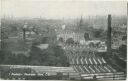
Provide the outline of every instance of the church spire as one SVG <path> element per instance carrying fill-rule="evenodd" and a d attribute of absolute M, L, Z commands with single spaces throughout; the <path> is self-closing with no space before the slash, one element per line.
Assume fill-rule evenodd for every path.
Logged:
<path fill-rule="evenodd" d="M 79 28 L 79 31 L 82 27 L 83 25 L 83 20 L 82 15 L 79 22 L 78 30 Z"/>

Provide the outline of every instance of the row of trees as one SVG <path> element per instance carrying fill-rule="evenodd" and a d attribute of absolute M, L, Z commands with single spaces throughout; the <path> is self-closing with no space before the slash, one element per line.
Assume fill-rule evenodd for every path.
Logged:
<path fill-rule="evenodd" d="M 58 46 L 50 46 L 46 49 L 42 50 L 39 48 L 33 45 L 31 48 L 31 52 L 30 50 L 29 55 L 21 54 L 17 54 L 17 55 L 10 52 L 12 51 L 7 51 L 1 50 L 0 53 L 0 64 L 12 64 L 16 65 L 14 64 L 21 65 L 39 65 L 54 66 L 69 66 L 69 64 L 67 58 L 64 53 L 65 53 L 63 49 L 62 49 Z"/>

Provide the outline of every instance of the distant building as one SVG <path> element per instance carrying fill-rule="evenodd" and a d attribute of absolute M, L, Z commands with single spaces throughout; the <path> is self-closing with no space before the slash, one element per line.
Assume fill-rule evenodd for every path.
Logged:
<path fill-rule="evenodd" d="M 126 38 L 127 40 L 126 36 L 127 38 L 127 26 L 125 25 L 119 26 L 121 25 L 112 27 L 112 48 L 115 49 L 122 45 L 122 44 L 126 45 L 127 43 L 125 42 L 127 42 Z M 125 40 L 123 40 L 123 37 L 125 37 Z"/>
<path fill-rule="evenodd" d="M 26 38 L 30 38 L 34 37 L 36 33 L 32 31 L 26 31 L 25 35 L 26 33 Z M 23 38 L 23 32 L 19 32 L 19 34 L 18 32 L 19 38 Z"/>
<path fill-rule="evenodd" d="M 81 42 L 79 41 L 84 40 L 84 34 L 80 33 L 76 33 L 72 31 L 65 30 L 63 31 L 58 32 L 57 37 L 57 39 L 62 38 L 64 39 L 65 42 L 68 38 L 73 38 L 74 41 L 78 41 Z"/>

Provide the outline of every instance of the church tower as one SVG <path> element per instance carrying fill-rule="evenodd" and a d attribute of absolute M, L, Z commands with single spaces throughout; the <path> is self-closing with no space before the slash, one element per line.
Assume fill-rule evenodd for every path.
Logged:
<path fill-rule="evenodd" d="M 82 15 L 78 24 L 78 30 L 81 30 L 83 26 L 83 22 Z"/>

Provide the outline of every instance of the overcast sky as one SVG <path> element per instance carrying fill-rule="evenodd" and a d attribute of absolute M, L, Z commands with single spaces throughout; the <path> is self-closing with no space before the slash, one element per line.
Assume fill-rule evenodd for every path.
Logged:
<path fill-rule="evenodd" d="M 64 0 L 60 0 L 62 1 L 56 0 L 3 0 L 2 3 L 2 13 L 6 15 L 12 15 L 16 17 L 38 17 L 40 16 L 46 18 L 69 18 L 78 17 L 82 15 L 84 16 L 93 15 L 105 15 L 109 14 L 116 15 L 126 15 L 127 13 L 127 4 L 126 2 L 116 1 L 91 1 L 75 0 L 68 0 L 70 1 Z"/>

